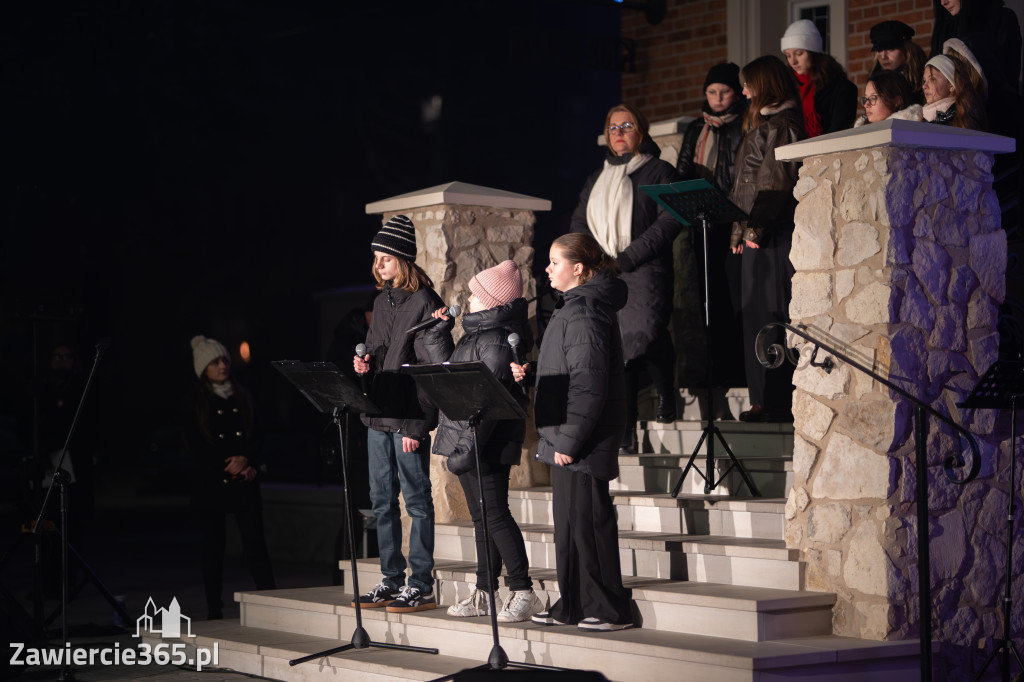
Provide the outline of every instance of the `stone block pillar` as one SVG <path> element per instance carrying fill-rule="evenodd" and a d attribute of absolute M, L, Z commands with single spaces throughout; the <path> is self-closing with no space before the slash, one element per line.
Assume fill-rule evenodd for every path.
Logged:
<path fill-rule="evenodd" d="M 1008 495 L 1008 415 L 956 408 L 998 356 L 997 312 L 1005 294 L 1006 240 L 992 178 L 993 154 L 1013 150 L 1013 139 L 922 123 L 891 120 L 790 145 L 777 150 L 778 159 L 804 160 L 795 194 L 799 201 L 791 258 L 795 271 L 790 318 L 974 432 L 981 448 L 982 470 L 977 480 L 961 487 L 948 481 L 941 466 L 946 455 L 967 450 L 950 429 L 933 420 L 929 425 L 928 456 L 933 633 L 937 645 L 936 679 L 958 679 L 977 664 L 978 647 L 1000 631 L 998 611 L 1005 566 L 1003 543 Z M 830 374 L 809 365 L 810 344 L 792 339 L 803 355 L 794 377 L 794 484 L 786 506 L 787 545 L 802 550 L 808 589 L 835 592 L 834 630 L 838 634 L 882 640 L 916 638 L 919 634 L 913 414 L 911 405 L 841 360 Z M 1012 567 L 1017 595 L 1024 594 L 1021 560 Z M 1023 630 L 1021 604 L 1015 605 L 1013 624 L 1017 642 Z"/>
<path fill-rule="evenodd" d="M 460 182 L 445 184 L 371 203 L 366 206 L 367 214 L 382 214 L 382 223 L 397 214 L 407 215 L 416 227 L 418 256 L 417 262 L 433 280 L 437 293 L 447 303 L 465 306 L 471 293 L 468 287 L 469 279 L 479 271 L 510 259 L 516 262 L 524 277 L 524 298 L 536 298 L 536 283 L 532 273 L 535 212 L 550 210 L 550 201 Z M 469 519 L 463 492 L 457 478 L 447 471 L 440 456 L 432 455 L 431 472 L 436 520 L 440 522 Z M 513 468 L 512 487 L 523 487 L 548 483 L 546 467 L 537 463 L 527 453 L 532 453 L 536 437 L 535 433 L 528 436 L 521 465 Z M 454 333 L 456 341 L 463 335 L 461 321 L 457 321 Z M 535 302 L 530 305 L 531 321 L 535 316 Z M 529 423 L 532 432 L 532 414 Z"/>

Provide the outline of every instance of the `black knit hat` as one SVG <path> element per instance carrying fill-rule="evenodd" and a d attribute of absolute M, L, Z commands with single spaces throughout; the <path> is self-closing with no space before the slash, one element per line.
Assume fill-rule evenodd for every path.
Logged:
<path fill-rule="evenodd" d="M 904 42 L 911 39 L 915 34 L 915 30 L 903 22 L 892 20 L 888 20 L 875 25 L 870 30 L 870 35 L 873 52 L 896 49 L 902 46 Z"/>
<path fill-rule="evenodd" d="M 709 71 L 705 80 L 704 87 L 705 91 L 712 83 L 720 83 L 731 88 L 738 94 L 742 91 L 742 86 L 739 79 L 740 73 L 740 68 L 735 64 L 730 62 L 718 64 L 712 67 Z"/>
<path fill-rule="evenodd" d="M 401 257 L 412 261 L 416 260 L 417 248 L 414 223 L 404 215 L 395 215 L 387 221 L 371 242 L 371 251 L 378 251 Z"/>

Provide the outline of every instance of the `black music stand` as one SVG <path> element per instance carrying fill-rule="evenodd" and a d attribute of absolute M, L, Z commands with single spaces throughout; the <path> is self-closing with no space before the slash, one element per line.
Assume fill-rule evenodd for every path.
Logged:
<path fill-rule="evenodd" d="M 715 222 L 730 222 L 748 220 L 748 215 L 732 203 L 727 196 L 705 180 L 694 180 L 663 185 L 646 186 L 640 187 L 685 226 L 690 226 L 699 221 L 703 230 L 705 333 L 707 360 L 706 400 L 707 404 L 706 425 L 698 442 L 671 493 L 673 498 L 678 496 L 687 475 L 691 468 L 705 480 L 704 493 L 708 494 L 720 484 L 733 468 L 737 469 L 752 496 L 760 496 L 759 491 L 745 469 L 733 453 L 720 430 L 714 423 L 715 418 L 710 296 L 708 247 L 710 230 Z M 720 476 L 716 478 L 715 461 L 715 440 L 716 436 L 725 449 L 732 463 Z M 693 464 L 705 439 L 707 443 L 706 474 L 702 472 Z"/>
<path fill-rule="evenodd" d="M 362 649 L 373 647 L 437 654 L 439 649 L 372 641 L 362 625 L 355 546 L 350 493 L 348 481 L 347 443 L 347 431 L 343 430 L 339 416 L 341 412 L 360 414 L 376 414 L 380 411 L 375 404 L 366 397 L 358 386 L 338 370 L 334 363 L 324 362 L 305 363 L 293 361 L 273 361 L 272 365 L 322 413 L 331 414 L 338 433 L 346 524 L 352 573 L 356 625 L 350 643 L 288 661 L 290 666 L 325 657 L 352 649 Z"/>
<path fill-rule="evenodd" d="M 958 407 L 970 409 L 1011 409 L 1010 461 L 1006 543 L 1006 581 L 1003 602 L 1003 638 L 993 638 L 993 642 L 997 644 L 974 679 L 979 681 L 997 654 L 1002 653 L 1000 663 L 1001 681 L 1010 682 L 1010 654 L 1012 653 L 1020 668 L 1024 671 L 1024 662 L 1010 637 L 1012 596 L 1013 538 L 1015 507 L 1015 473 L 1016 415 L 1019 401 L 1024 397 L 1024 361 L 996 361 L 980 380 L 971 393 Z"/>
<path fill-rule="evenodd" d="M 420 365 L 403 365 L 401 371 L 410 375 L 438 408 L 452 421 L 468 421 L 472 429 L 477 481 L 480 497 L 478 502 L 483 522 L 485 557 L 489 584 L 494 585 L 497 578 L 492 575 L 488 521 L 484 501 L 479 449 L 477 443 L 477 427 L 483 419 L 526 419 L 526 414 L 520 405 L 482 361 Z M 495 591 L 489 591 L 489 606 L 493 645 L 487 663 L 469 670 L 501 670 L 509 666 L 539 670 L 558 671 L 564 668 L 527 663 L 511 663 L 500 644 L 498 629 Z M 455 679 L 457 672 L 431 681 L 438 682 Z"/>

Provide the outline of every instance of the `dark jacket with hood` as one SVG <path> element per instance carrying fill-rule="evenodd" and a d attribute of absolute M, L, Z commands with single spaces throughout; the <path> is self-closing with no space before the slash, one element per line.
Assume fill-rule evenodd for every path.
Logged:
<path fill-rule="evenodd" d="M 798 141 L 804 137 L 803 118 L 799 103 L 795 101 L 785 103 L 782 107 L 763 108 L 760 114 L 761 122 L 759 126 L 747 132 L 739 150 L 732 199 L 739 208 L 750 215 L 750 220 L 734 223 L 731 245 L 736 246 L 748 240 L 760 245 L 768 245 L 773 236 L 781 231 L 793 231 L 796 202 L 792 194 L 797 180 L 799 164 L 794 162 L 780 162 L 775 159 L 775 148 Z"/>
<path fill-rule="evenodd" d="M 622 348 L 616 312 L 626 304 L 627 290 L 625 283 L 606 269 L 597 272 L 591 280 L 564 293 L 545 331 L 536 368 L 535 421 L 539 437 L 536 459 L 553 465 L 555 451 L 574 457 L 574 462 L 565 468 L 608 481 L 618 477 L 618 448 L 626 426 L 624 372 Z"/>
<path fill-rule="evenodd" d="M 409 336 L 405 331 L 429 317 L 433 311 L 445 305 L 430 287 L 422 287 L 416 292 L 393 288 L 388 282 L 384 287 L 374 302 L 373 315 L 366 342 L 372 363 L 368 379 L 369 389 L 368 396 L 381 410 L 380 415 L 370 416 L 362 415 L 362 422 L 367 426 L 378 431 L 396 433 L 423 441 L 437 424 L 437 410 L 419 390 L 410 376 L 397 372 L 403 364 L 422 364 L 431 362 L 431 358 L 450 355 L 453 345 L 451 333 L 437 335 L 428 340 L 423 330 Z M 437 345 L 429 349 L 428 344 Z"/>
<path fill-rule="evenodd" d="M 698 167 L 694 160 L 696 144 L 705 125 L 704 115 L 692 121 L 687 127 L 680 150 L 676 168 L 681 180 L 706 179 L 717 188 L 727 193 L 731 190 L 733 183 L 736 153 L 743 138 L 742 124 L 748 101 L 745 97 L 739 96 L 738 101 L 722 114 L 737 114 L 735 119 L 719 127 L 713 127 L 710 134 L 718 137 L 717 152 L 712 177 L 706 176 L 707 168 Z M 713 114 L 705 101 L 701 114 Z"/>
<path fill-rule="evenodd" d="M 464 315 L 461 319 L 465 333 L 449 356 L 436 356 L 434 362 L 460 362 L 481 361 L 524 407 L 526 400 L 521 387 L 512 377 L 510 365 L 515 359 L 507 337 L 513 333 L 519 334 L 520 346 L 525 354 L 532 348 L 532 337 L 528 325 L 528 305 L 525 299 L 519 298 L 502 306 Z M 483 419 L 477 428 L 477 442 L 481 451 L 481 459 L 504 465 L 513 465 L 519 462 L 525 434 L 525 419 L 491 420 Z M 473 432 L 468 422 L 451 420 L 441 412 L 433 444 L 433 453 L 449 457 L 446 464 L 452 473 L 461 474 L 475 469 L 475 454 L 473 450 Z M 443 339 L 434 340 L 433 336 L 449 336 L 454 321 L 450 319 L 426 329 L 428 344 L 432 349 L 442 349 Z"/>
<path fill-rule="evenodd" d="M 638 151 L 654 157 L 629 176 L 633 187 L 632 238 L 627 248 L 616 256 L 629 293 L 628 301 L 619 316 L 619 322 L 624 332 L 622 338 L 624 355 L 627 362 L 645 354 L 649 345 L 656 339 L 658 329 L 667 325 L 671 314 L 674 273 L 672 243 L 681 230 L 681 224 L 642 190 L 640 186 L 672 183 L 677 180 L 677 174 L 672 166 L 659 158 L 661 149 L 647 136 Z M 603 168 L 603 164 L 586 182 L 571 221 L 571 232 L 590 233 L 586 215 L 587 205 L 593 187 Z M 606 158 L 613 165 L 627 162 L 632 155 L 616 156 L 609 149 Z"/>

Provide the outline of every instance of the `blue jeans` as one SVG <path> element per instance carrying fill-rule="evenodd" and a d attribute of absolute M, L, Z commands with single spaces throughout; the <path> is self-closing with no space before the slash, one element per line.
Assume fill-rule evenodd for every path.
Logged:
<path fill-rule="evenodd" d="M 410 569 L 409 585 L 425 592 L 431 591 L 433 582 L 434 516 L 429 469 L 429 437 L 424 439 L 416 452 L 406 453 L 402 451 L 402 435 L 369 429 L 367 439 L 371 504 L 377 521 L 377 531 L 381 570 L 386 582 L 397 588 L 405 584 L 406 559 L 402 552 L 402 530 L 399 491 L 404 495 L 406 509 L 412 520 L 408 565 Z"/>

